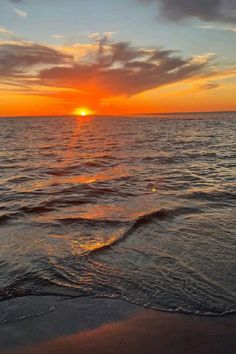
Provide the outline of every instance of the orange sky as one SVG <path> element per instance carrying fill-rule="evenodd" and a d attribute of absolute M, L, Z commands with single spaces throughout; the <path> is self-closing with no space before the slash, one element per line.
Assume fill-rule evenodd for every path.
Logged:
<path fill-rule="evenodd" d="M 143 48 L 127 42 L 115 42 L 105 35 L 91 43 L 62 46 L 53 46 L 40 43 L 23 41 L 5 41 L 0 42 L 1 59 L 3 68 L 1 75 L 0 92 L 1 101 L 0 108 L 0 116 L 29 116 L 52 115 L 67 115 L 80 114 L 83 107 L 87 114 L 110 115 L 117 115 L 151 113 L 205 111 L 217 111 L 236 110 L 235 94 L 236 90 L 236 69 L 232 66 L 217 65 L 215 57 L 212 53 L 188 57 L 170 50 L 152 47 Z"/>
<path fill-rule="evenodd" d="M 96 114 L 114 115 L 135 114 L 158 112 L 162 113 L 169 112 L 214 111 L 218 111 L 236 110 L 235 94 L 236 90 L 236 83 L 227 83 L 227 80 L 222 79 L 222 86 L 213 89 L 203 90 L 199 87 L 205 83 L 205 78 L 199 85 L 193 80 L 186 80 L 185 82 L 172 84 L 164 87 L 148 90 L 132 96 L 109 96 L 103 99 L 98 87 L 94 87 L 91 94 L 86 97 L 82 95 L 72 92 L 59 92 L 47 95 L 47 91 L 37 94 L 38 93 L 8 91 L 0 90 L 1 101 L 0 110 L 0 116 L 21 116 L 58 115 L 68 115 L 76 113 L 79 114 L 81 109 Z"/>

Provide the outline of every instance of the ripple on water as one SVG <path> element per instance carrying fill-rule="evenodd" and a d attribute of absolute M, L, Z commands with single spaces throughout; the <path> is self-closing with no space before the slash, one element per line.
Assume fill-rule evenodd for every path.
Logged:
<path fill-rule="evenodd" d="M 119 119 L 98 118 L 83 122 L 69 118 L 0 120 L 0 156 L 2 168 L 0 175 L 0 241 L 1 253 L 0 300 L 29 295 L 57 294 L 67 296 L 80 296 L 89 295 L 121 298 L 140 305 L 163 310 L 217 315 L 236 311 L 236 290 L 234 276 L 236 269 L 235 252 L 236 248 L 234 215 L 235 199 L 234 183 L 235 149 L 235 120 L 232 114 L 221 113 L 209 120 L 207 115 L 160 119 L 147 118 Z"/>

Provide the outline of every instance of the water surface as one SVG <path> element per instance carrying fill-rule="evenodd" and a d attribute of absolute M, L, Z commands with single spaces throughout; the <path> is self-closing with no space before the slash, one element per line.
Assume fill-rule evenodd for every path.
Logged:
<path fill-rule="evenodd" d="M 236 268 L 235 203 L 236 127 L 236 113 L 217 113 L 213 114 L 172 115 L 163 117 L 109 118 L 96 117 L 80 118 L 7 118 L 0 121 L 0 300 L 19 296 L 52 294 L 74 296 L 91 296 L 123 299 L 136 304 L 162 310 L 216 315 L 236 311 L 236 289 L 235 274 Z"/>

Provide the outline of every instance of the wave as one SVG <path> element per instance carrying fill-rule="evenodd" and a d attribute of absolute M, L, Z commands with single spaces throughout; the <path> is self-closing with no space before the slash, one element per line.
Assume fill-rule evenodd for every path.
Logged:
<path fill-rule="evenodd" d="M 133 197 L 135 195 L 132 193 L 127 191 L 125 192 L 112 188 L 100 186 L 89 186 L 84 184 L 79 186 L 65 188 L 58 191 L 52 192 L 42 191 L 41 193 L 37 192 L 25 193 L 17 193 L 14 195 L 6 196 L 0 199 L 1 202 L 10 203 L 14 201 L 17 204 L 13 205 L 8 208 L 14 210 L 8 214 L 0 215 L 0 223 L 6 223 L 14 219 L 19 218 L 28 214 L 38 214 L 48 213 L 62 207 L 77 206 L 84 204 L 92 204 L 97 202 L 98 198 L 106 198 L 116 196 L 123 198 L 129 197 Z M 29 204 L 29 200 L 32 200 L 37 197 L 50 196 L 51 194 L 51 198 L 41 201 L 36 200 L 34 204 Z M 17 205 L 18 204 L 20 200 L 25 200 L 28 199 L 28 204 L 29 205 Z"/>
<path fill-rule="evenodd" d="M 171 209 L 159 209 L 150 213 L 145 214 L 136 219 L 135 221 L 130 224 L 132 225 L 127 226 L 124 232 L 115 238 L 112 238 L 109 243 L 105 244 L 90 251 L 90 255 L 92 253 L 96 253 L 112 248 L 119 243 L 123 242 L 129 237 L 131 233 L 141 226 L 152 222 L 156 219 L 161 220 L 178 216 L 186 214 L 199 213 L 199 209 L 195 208 L 189 208 L 179 207 L 181 208 Z"/>
<path fill-rule="evenodd" d="M 27 289 L 17 288 L 13 286 L 8 286 L 8 287 L 0 289 L 0 301 L 12 299 L 13 298 L 27 296 L 32 294 L 31 290 Z"/>
<path fill-rule="evenodd" d="M 32 177 L 26 176 L 21 176 L 19 177 L 14 177 L 7 180 L 8 183 L 14 183 L 18 184 L 30 181 L 34 179 L 33 175 Z"/>
<path fill-rule="evenodd" d="M 88 225 L 100 224 L 112 226 L 121 226 L 130 225 L 128 231 L 130 231 L 134 228 L 143 224 L 150 222 L 154 219 L 159 219 L 159 220 L 167 218 L 171 218 L 176 216 L 202 212 L 198 208 L 182 207 L 173 209 L 159 209 L 143 215 L 134 220 L 126 221 L 117 220 L 113 219 L 91 219 L 78 217 L 70 218 L 59 218 L 54 220 L 56 221 L 65 224 L 84 223 Z"/>
<path fill-rule="evenodd" d="M 0 226 L 1 224 L 5 224 L 7 223 L 15 218 L 15 213 L 8 213 L 0 215 Z"/>
<path fill-rule="evenodd" d="M 81 224 L 85 224 L 89 226 L 97 225 L 112 226 L 120 226 L 128 223 L 118 220 L 100 219 L 92 219 L 79 217 L 75 217 L 71 218 L 67 217 L 68 218 L 59 218 L 54 220 L 62 224 L 69 225 L 78 223 Z"/>
<path fill-rule="evenodd" d="M 187 192 L 187 193 L 182 195 L 181 197 L 185 199 L 195 199 L 211 201 L 216 201 L 218 202 L 224 200 L 222 201 L 226 201 L 230 202 L 234 200 L 236 200 L 236 193 L 231 192 L 227 191 L 193 191 L 191 192 Z"/>
<path fill-rule="evenodd" d="M 142 159 L 142 162 L 148 162 L 146 163 L 154 162 L 167 163 L 165 164 L 174 163 L 176 162 L 176 157 L 172 156 L 147 156 Z"/>
<path fill-rule="evenodd" d="M 168 312 L 175 312 L 207 316 L 221 316 L 236 313 L 236 309 L 230 298 L 231 305 L 224 308 L 224 306 L 215 306 L 213 301 L 210 307 L 200 306 L 199 309 L 195 306 L 189 307 L 187 303 L 185 308 L 178 300 L 174 303 L 170 301 L 164 302 L 158 302 L 158 294 L 154 302 L 149 300 L 144 294 L 142 297 L 136 296 L 136 290 L 129 296 L 119 292 L 113 283 L 103 283 L 103 278 L 100 278 L 101 274 L 105 277 L 110 277 L 109 273 L 100 273 L 99 267 L 97 263 L 99 259 L 95 257 L 96 254 L 100 255 L 107 251 L 112 250 L 120 243 L 124 242 L 131 234 L 139 228 L 153 222 L 171 219 L 180 216 L 188 214 L 194 214 L 202 211 L 197 208 L 180 207 L 171 209 L 160 209 L 144 214 L 132 221 L 124 222 L 117 220 L 100 220 L 81 218 L 67 218 L 57 219 L 58 223 L 68 225 L 77 223 L 92 226 L 99 224 L 103 226 L 117 226 L 121 228 L 115 234 L 102 244 L 95 244 L 93 249 L 90 248 L 81 254 L 72 257 L 57 259 L 55 263 L 46 258 L 39 260 L 43 267 L 43 273 L 33 274 L 26 273 L 24 277 L 18 280 L 12 285 L 0 290 L 0 301 L 8 300 L 19 297 L 36 296 L 62 296 L 66 298 L 85 296 L 103 297 L 112 298 L 117 297 L 137 305 Z M 98 278 L 98 283 L 89 283 L 87 278 L 93 271 Z M 79 283 L 84 276 L 85 283 Z M 119 281 L 126 281 L 122 276 Z M 183 271 L 188 275 L 188 269 Z M 71 276 L 69 270 L 72 269 Z M 199 278 L 194 278 L 196 282 Z M 112 289 L 107 288 L 111 285 Z M 112 273 L 114 277 L 117 274 Z M 74 274 L 77 276 L 73 279 Z M 104 285 L 104 289 L 100 287 Z M 220 294 L 216 296 L 219 298 Z"/>
<path fill-rule="evenodd" d="M 104 295 L 94 294 L 83 292 L 79 293 L 75 292 L 75 288 L 71 288 L 71 293 L 64 293 L 60 291 L 42 291 L 12 287 L 10 286 L 0 290 L 0 302 L 7 301 L 18 298 L 23 297 L 41 297 L 50 296 L 60 298 L 64 300 L 68 299 L 75 299 L 87 297 L 98 299 L 106 298 L 112 300 L 117 299 L 121 299 L 127 302 L 135 305 L 140 306 L 138 302 L 131 300 L 125 296 L 111 295 Z M 211 311 L 189 310 L 185 308 L 181 307 L 172 307 L 174 308 L 166 307 L 156 306 L 148 304 L 149 305 L 142 304 L 143 307 L 158 311 L 170 313 L 178 313 L 183 314 L 200 316 L 207 317 L 222 317 L 231 315 L 236 314 L 236 309 L 231 309 L 223 311 L 215 312 Z M 22 315 L 21 317 L 15 320 L 21 320 L 30 317 L 26 315 Z M 0 319 L 0 323 L 4 323 L 9 322 L 5 319 Z M 40 316 L 41 312 L 35 315 Z M 53 311 L 53 307 L 48 310 Z"/>
<path fill-rule="evenodd" d="M 11 286 L 7 286 L 9 287 L 1 288 L 0 291 L 0 302 L 17 298 L 21 297 L 34 296 L 59 296 L 65 298 L 77 298 L 82 296 L 86 296 L 83 294 L 78 295 L 69 294 L 58 291 L 43 291 L 26 288 Z"/>
<path fill-rule="evenodd" d="M 58 207 L 66 205 L 79 205 L 91 202 L 91 200 L 79 197 L 71 197 L 65 198 L 67 197 L 61 197 L 63 198 L 58 198 L 47 200 L 42 202 L 37 205 L 31 206 L 23 206 L 18 209 L 18 213 L 20 214 L 25 213 L 30 213 L 28 214 L 35 213 L 42 213 L 49 212 L 54 210 Z"/>

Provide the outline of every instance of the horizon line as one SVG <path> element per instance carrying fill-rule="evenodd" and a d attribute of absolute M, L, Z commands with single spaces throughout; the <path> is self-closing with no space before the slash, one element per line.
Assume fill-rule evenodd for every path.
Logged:
<path fill-rule="evenodd" d="M 137 113 L 115 114 L 95 114 L 87 115 L 87 117 L 122 117 L 141 116 L 152 116 L 163 115 L 190 114 L 199 114 L 203 113 L 207 114 L 214 113 L 236 113 L 236 110 L 218 110 L 214 111 L 187 111 L 167 112 L 153 112 Z M 47 115 L 41 114 L 43 115 L 19 115 L 13 116 L 15 115 L 5 116 L 0 116 L 0 119 L 9 118 L 44 118 L 42 117 L 49 118 L 54 118 L 52 117 L 59 118 L 64 118 L 68 117 L 77 118 L 86 118 L 79 115 L 67 114 L 69 115 L 53 114 Z"/>

